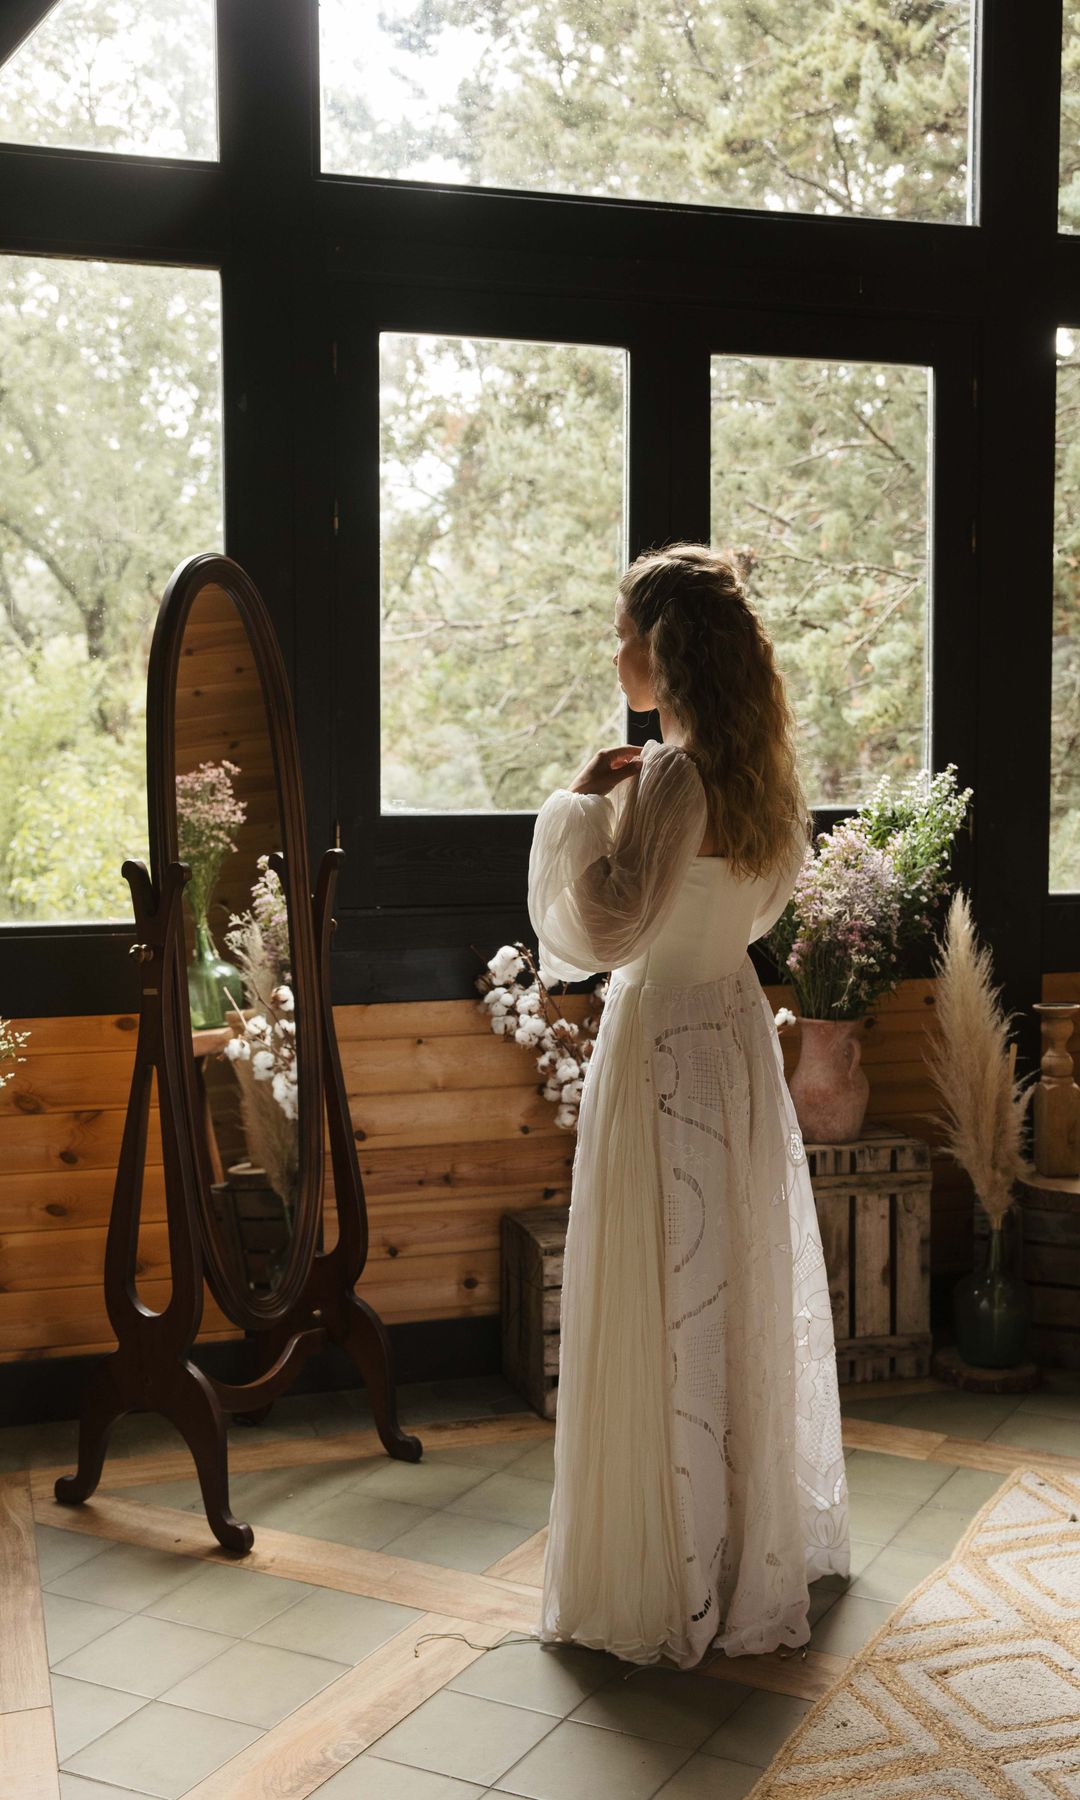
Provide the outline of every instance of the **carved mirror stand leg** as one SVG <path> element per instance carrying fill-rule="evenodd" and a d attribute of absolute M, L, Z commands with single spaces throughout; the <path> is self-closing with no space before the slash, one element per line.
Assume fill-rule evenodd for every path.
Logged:
<path fill-rule="evenodd" d="M 60 1504 L 77 1504 L 87 1500 L 99 1485 L 111 1430 L 117 1419 L 132 1410 L 157 1410 L 172 1421 L 187 1442 L 195 1462 L 209 1525 L 224 1548 L 241 1553 L 251 1549 L 252 1528 L 234 1517 L 229 1507 L 226 1428 L 223 1411 L 208 1379 L 189 1361 L 188 1353 L 198 1331 L 203 1311 L 203 1273 L 189 1123 L 184 1115 L 185 1071 L 175 1067 L 176 1034 L 162 1026 L 175 1007 L 182 890 L 188 872 L 176 863 L 167 867 L 159 899 L 143 863 L 124 863 L 135 911 L 142 1000 L 131 1092 L 117 1171 L 106 1249 L 105 1301 L 118 1348 L 95 1369 L 82 1407 L 77 1473 L 57 1480 L 54 1491 Z M 155 1073 L 161 1126 L 172 1284 L 170 1302 L 159 1315 L 144 1307 L 137 1294 L 138 1241 L 152 1084 Z"/>

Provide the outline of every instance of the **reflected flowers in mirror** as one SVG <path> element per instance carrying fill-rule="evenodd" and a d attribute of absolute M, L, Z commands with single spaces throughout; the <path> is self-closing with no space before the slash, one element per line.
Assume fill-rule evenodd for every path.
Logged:
<path fill-rule="evenodd" d="M 252 1162 L 262 1168 L 290 1210 L 294 1201 L 298 1164 L 296 1034 L 294 993 L 291 982 L 288 914 L 284 890 L 267 854 L 257 858 L 258 874 L 251 890 L 252 904 L 244 913 L 231 915 L 225 941 L 239 968 L 244 995 L 232 995 L 227 1021 L 233 1033 L 223 1052 L 237 1073 L 247 1145 Z"/>

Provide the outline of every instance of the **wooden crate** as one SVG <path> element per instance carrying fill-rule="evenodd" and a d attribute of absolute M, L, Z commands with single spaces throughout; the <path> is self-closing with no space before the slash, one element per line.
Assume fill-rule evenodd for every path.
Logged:
<path fill-rule="evenodd" d="M 1032 1308 L 1028 1355 L 1041 1365 L 1080 1371 L 1080 1177 L 1046 1177 L 1035 1174 L 1016 1183 L 1017 1203 L 1006 1217 L 1006 1254 L 1030 1288 Z M 990 1224 L 982 1207 L 975 1202 L 973 1219 L 977 1268 L 984 1265 Z"/>
<path fill-rule="evenodd" d="M 832 1305 L 838 1376 L 841 1383 L 929 1374 L 932 1348 L 930 1325 L 930 1235 L 931 1169 L 929 1144 L 869 1125 L 860 1139 L 849 1143 L 805 1146 L 822 1240 Z"/>
<path fill-rule="evenodd" d="M 502 1366 L 504 1375 L 542 1417 L 555 1418 L 559 1367 L 560 1321 L 564 1249 L 569 1206 L 558 1205 L 504 1213 L 501 1220 L 501 1306 Z"/>

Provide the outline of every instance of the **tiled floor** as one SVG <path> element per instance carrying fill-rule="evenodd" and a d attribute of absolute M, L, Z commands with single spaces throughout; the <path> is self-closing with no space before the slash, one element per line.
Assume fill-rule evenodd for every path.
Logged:
<path fill-rule="evenodd" d="M 178 1799 L 422 1615 L 413 1608 L 246 1570 L 45 1527 L 37 1531 L 64 1800 Z M 317 1789 L 319 1800 L 476 1800 L 483 1794 L 562 1800 L 732 1800 L 747 1793 L 810 1702 L 671 1668 L 643 1668 L 573 1646 L 543 1647 L 512 1631 Z M 553 1441 L 432 1449 L 417 1466 L 372 1458 L 237 1475 L 231 1485 L 235 1510 L 255 1525 L 478 1574 L 546 1525 L 551 1490 Z M 850 1657 L 913 1587 L 948 1556 L 972 1516 L 1001 1483 L 1002 1475 L 854 1449 L 848 1457 L 853 1572 L 812 1586 L 812 1649 Z M 946 1432 L 952 1436 L 1080 1455 L 1080 1378 L 1057 1377 L 1052 1388 L 1024 1397 L 978 1397 L 947 1391 L 845 1404 L 845 1416 Z M 337 1394 L 280 1401 L 264 1425 L 235 1434 L 245 1444 L 337 1434 L 371 1424 L 359 1396 Z M 428 1422 L 527 1410 L 499 1379 L 398 1390 L 402 1423 L 418 1431 Z M 0 1471 L 64 1462 L 73 1448 L 73 1426 L 0 1432 Z M 127 1456 L 180 1446 L 161 1419 L 126 1420 L 113 1453 Z M 193 1479 L 124 1489 L 124 1499 L 200 1511 Z"/>

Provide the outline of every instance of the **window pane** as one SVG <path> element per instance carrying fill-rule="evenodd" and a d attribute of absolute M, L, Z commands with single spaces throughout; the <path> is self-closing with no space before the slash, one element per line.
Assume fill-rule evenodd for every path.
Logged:
<path fill-rule="evenodd" d="M 216 272 L 18 257 L 0 257 L 0 714 L 0 919 L 131 919 L 130 897 L 119 870 L 125 857 L 147 856 L 144 713 L 147 654 L 160 594 L 183 556 L 222 547 L 219 277 Z"/>
<path fill-rule="evenodd" d="M 0 142 L 207 160 L 218 158 L 214 0 L 60 0 L 0 70 Z"/>
<path fill-rule="evenodd" d="M 1076 428 L 1080 410 L 1080 331 L 1068 328 L 1057 333 L 1057 404 L 1051 738 L 1051 802 L 1049 883 L 1052 891 L 1080 891 L 1080 632 L 1080 431 Z"/>
<path fill-rule="evenodd" d="M 321 0 L 322 167 L 345 174 L 716 205 L 959 222 L 966 220 L 972 0 L 721 0 L 384 0 L 377 8 L 343 0 Z"/>
<path fill-rule="evenodd" d="M 381 339 L 382 671 L 382 810 L 530 810 L 575 773 L 588 752 L 624 737 L 625 715 L 613 661 L 615 588 L 625 560 L 624 475 L 625 353 L 617 349 L 385 333 Z"/>
<path fill-rule="evenodd" d="M 1063 8 L 1063 25 L 1059 154 L 1059 229 L 1072 232 L 1080 230 L 1080 0 L 1065 0 Z"/>
<path fill-rule="evenodd" d="M 927 762 L 927 523 L 929 371 L 919 367 L 716 356 L 712 363 L 712 538 L 717 548 L 733 550 L 773 640 L 797 719 L 804 785 L 811 805 L 853 806 L 863 801 L 883 773 L 903 776 Z"/>

